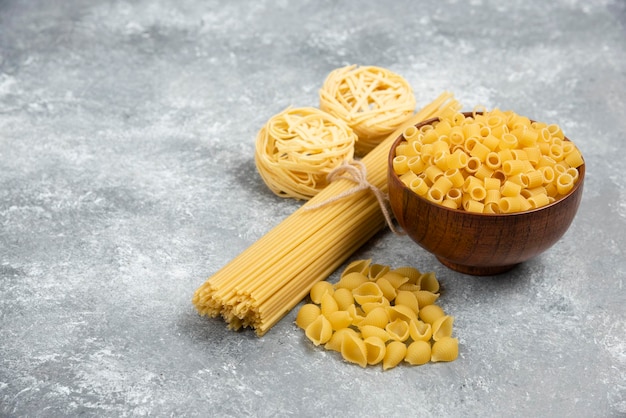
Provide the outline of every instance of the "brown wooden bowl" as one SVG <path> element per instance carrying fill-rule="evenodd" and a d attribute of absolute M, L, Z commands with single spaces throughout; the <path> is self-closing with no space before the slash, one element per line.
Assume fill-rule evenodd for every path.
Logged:
<path fill-rule="evenodd" d="M 388 192 L 392 211 L 398 222 L 410 238 L 429 252 L 435 255 L 441 263 L 453 270 L 472 275 L 494 275 L 508 271 L 516 265 L 540 254 L 557 242 L 567 230 L 575 216 L 582 197 L 585 165 L 579 167 L 579 179 L 569 194 L 550 204 L 540 208 L 523 212 L 503 214 L 479 214 L 448 208 L 429 201 L 415 193 L 401 181 L 393 169 L 393 162 L 398 144 L 405 139 L 402 135 L 392 145 L 388 160 Z M 439 119 L 431 119 L 416 125 L 417 128 L 437 121 Z"/>

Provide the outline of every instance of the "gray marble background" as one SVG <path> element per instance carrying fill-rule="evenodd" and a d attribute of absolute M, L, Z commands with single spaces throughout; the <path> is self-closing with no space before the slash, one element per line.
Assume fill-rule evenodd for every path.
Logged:
<path fill-rule="evenodd" d="M 207 416 L 224 417 L 247 416 L 504 416 L 603 417 L 626 415 L 626 87 L 626 3 L 622 0 L 319 1 L 79 0 L 0 0 L 0 416 Z M 499 277 L 473 277 L 451 272 L 406 238 L 383 231 L 353 256 L 395 266 L 407 264 L 436 272 L 445 289 L 440 304 L 456 318 L 455 333 L 460 339 L 460 356 L 456 362 L 387 370 L 346 365 L 337 355 L 314 347 L 294 325 L 295 310 L 261 339 L 250 332 L 229 332 L 221 320 L 199 317 L 190 302 L 194 290 L 212 274 L 300 206 L 299 202 L 274 197 L 256 174 L 253 159 L 255 133 L 269 117 L 289 106 L 317 106 L 317 91 L 330 70 L 349 64 L 378 65 L 400 73 L 412 84 L 420 107 L 448 89 L 470 110 L 475 104 L 511 109 L 535 119 L 559 124 L 583 151 L 587 164 L 586 190 L 577 216 L 564 238 L 544 254 Z"/>

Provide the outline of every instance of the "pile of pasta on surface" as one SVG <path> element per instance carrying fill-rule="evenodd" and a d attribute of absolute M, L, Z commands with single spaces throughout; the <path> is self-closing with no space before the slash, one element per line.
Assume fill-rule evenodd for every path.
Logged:
<path fill-rule="evenodd" d="M 431 362 L 454 361 L 458 356 L 458 339 L 452 336 L 454 317 L 446 314 L 437 303 L 440 286 L 434 272 L 423 273 L 413 267 L 407 266 L 391 269 L 389 265 L 373 264 L 370 259 L 353 261 L 343 270 L 337 283 L 333 284 L 327 281 L 320 281 L 313 286 L 309 295 L 310 301 L 301 307 L 296 318 L 296 324 L 305 331 L 306 336 L 315 346 L 323 346 L 328 350 L 339 352 L 345 361 L 364 367 L 381 364 L 385 371 L 400 364 L 421 365 Z"/>

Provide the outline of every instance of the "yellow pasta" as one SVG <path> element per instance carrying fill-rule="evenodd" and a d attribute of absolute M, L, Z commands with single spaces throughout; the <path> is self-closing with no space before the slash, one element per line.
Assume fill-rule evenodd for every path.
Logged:
<path fill-rule="evenodd" d="M 310 324 L 306 328 L 305 333 L 308 338 L 312 341 L 314 345 L 318 345 L 323 344 L 329 341 L 331 337 L 333 332 L 332 325 L 324 315 L 320 315 Z"/>
<path fill-rule="evenodd" d="M 309 303 L 302 306 L 298 312 L 297 317 L 295 322 L 300 328 L 305 329 L 318 318 L 321 314 L 321 309 L 317 304 L 313 303 Z"/>
<path fill-rule="evenodd" d="M 444 315 L 433 322 L 432 327 L 432 336 L 434 341 L 438 341 L 444 338 L 451 337 L 452 333 L 452 329 L 454 321 L 454 317 L 448 315 Z"/>
<path fill-rule="evenodd" d="M 313 286 L 310 296 L 311 302 L 303 304 L 296 318 L 296 325 L 304 329 L 306 335 L 314 345 L 324 345 L 324 349 L 339 352 L 346 362 L 364 366 L 382 363 L 384 371 L 403 363 L 410 365 L 420 365 L 431 361 L 431 344 L 452 337 L 453 317 L 448 315 L 434 303 L 440 294 L 432 293 L 439 290 L 439 282 L 433 272 L 422 273 L 416 268 L 405 266 L 394 269 L 382 264 L 371 264 L 371 260 L 362 263 L 358 260 L 349 264 L 340 275 L 338 283 Z M 355 293 L 374 294 L 376 300 L 359 303 L 358 298 L 352 299 L 353 303 L 344 308 L 328 311 L 321 306 L 332 298 L 343 300 L 344 305 L 351 301 L 347 296 Z M 339 287 L 340 282 L 356 275 L 366 277 L 366 281 L 354 289 Z M 377 290 L 387 289 L 380 298 Z M 423 300 L 425 308 L 420 309 L 419 300 Z M 440 353 L 437 361 L 443 361 Z M 313 302 L 314 296 L 320 303 Z"/>
<path fill-rule="evenodd" d="M 421 163 L 408 168 L 407 174 L 415 174 L 408 186 L 417 194 L 433 202 L 452 209 L 486 213 L 502 213 L 493 193 L 485 193 L 485 191 L 499 189 L 502 197 L 513 198 L 502 201 L 508 214 L 541 207 L 551 203 L 569 193 L 577 183 L 579 175 L 578 168 L 585 163 L 580 152 L 572 142 L 564 140 L 563 131 L 556 125 L 530 121 L 527 117 L 512 112 L 495 109 L 481 113 L 474 112 L 469 117 L 456 113 L 419 129 L 424 134 L 413 137 L 411 144 L 411 158 Z M 459 187 L 461 176 L 465 181 L 462 188 L 463 194 L 461 199 L 451 197 L 444 193 L 439 180 L 442 170 L 447 178 L 453 182 L 451 189 Z M 541 187 L 548 198 L 538 197 L 529 202 L 527 198 L 536 193 Z M 396 151 L 396 156 L 402 155 L 402 141 Z M 474 179 L 484 181 L 480 187 Z M 453 180 L 452 173 L 458 176 Z"/>
<path fill-rule="evenodd" d="M 385 138 L 411 117 L 416 103 L 411 86 L 403 77 L 386 69 L 373 66 L 361 66 L 351 65 L 332 71 L 326 79 L 319 93 L 321 109 L 330 113 L 343 120 L 355 131 L 359 138 L 356 147 L 357 154 L 365 155 L 378 145 Z"/>
<path fill-rule="evenodd" d="M 259 132 L 256 139 L 255 160 L 257 170 L 270 190 L 280 197 L 288 197 L 307 200 L 314 196 L 328 185 L 327 178 L 328 174 L 344 162 L 353 158 L 357 136 L 342 120 L 318 109 L 317 108 L 289 108 L 269 119 Z"/>
<path fill-rule="evenodd" d="M 370 336 L 363 339 L 366 351 L 366 358 L 367 364 L 371 365 L 375 365 L 383 361 L 384 357 L 386 353 L 386 346 L 384 340 L 377 336 Z"/>
<path fill-rule="evenodd" d="M 444 362 L 451 361 L 455 360 L 458 356 L 458 339 L 450 337 L 446 337 L 434 342 L 432 346 L 431 357 L 431 361 L 436 362 Z"/>
<path fill-rule="evenodd" d="M 399 363 L 403 361 L 406 355 L 407 350 L 407 346 L 403 342 L 397 341 L 392 341 L 387 345 L 385 354 L 383 360 L 383 370 L 387 370 L 391 368 L 396 367 Z"/>
<path fill-rule="evenodd" d="M 412 365 L 422 365 L 428 363 L 431 359 L 431 344 L 426 341 L 413 341 L 407 348 L 405 356 L 405 361 Z"/>
<path fill-rule="evenodd" d="M 409 324 L 409 334 L 413 341 L 430 341 L 432 334 L 432 327 L 430 323 L 427 323 L 420 320 L 415 321 L 411 321 Z"/>
<path fill-rule="evenodd" d="M 334 293 L 334 288 L 332 284 L 328 282 L 324 281 L 320 281 L 313 286 L 310 291 L 310 297 L 314 303 L 320 304 L 323 296 L 327 293 L 332 296 Z"/>
<path fill-rule="evenodd" d="M 385 330 L 392 340 L 404 342 L 409 338 L 409 323 L 397 317 L 393 322 L 388 322 L 386 326 L 385 325 Z"/>

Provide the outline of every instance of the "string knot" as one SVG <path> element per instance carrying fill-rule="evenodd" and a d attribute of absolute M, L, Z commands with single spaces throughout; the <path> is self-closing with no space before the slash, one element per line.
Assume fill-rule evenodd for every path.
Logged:
<path fill-rule="evenodd" d="M 308 204 L 303 207 L 307 210 L 314 210 L 325 206 L 364 190 L 369 189 L 376 197 L 387 224 L 392 231 L 398 235 L 404 235 L 405 233 L 397 229 L 394 225 L 388 205 L 388 197 L 378 188 L 367 181 L 367 173 L 366 166 L 360 161 L 353 160 L 349 161 L 345 160 L 341 164 L 328 173 L 327 178 L 328 184 L 341 179 L 351 181 L 357 185 L 345 191 L 322 202 L 314 204 Z"/>

